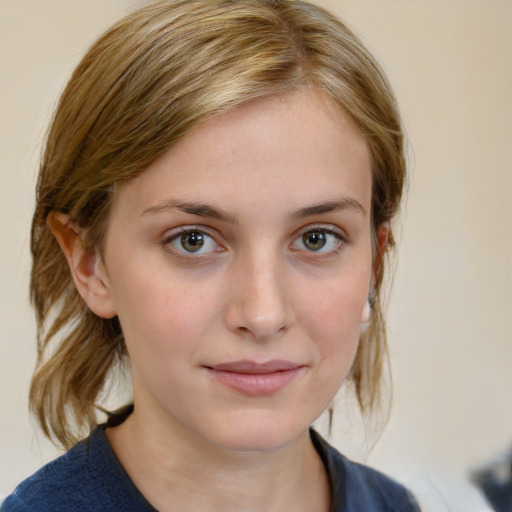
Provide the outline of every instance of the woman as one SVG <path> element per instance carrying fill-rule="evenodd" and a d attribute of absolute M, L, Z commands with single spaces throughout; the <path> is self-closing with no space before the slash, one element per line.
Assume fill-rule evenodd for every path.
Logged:
<path fill-rule="evenodd" d="M 162 0 L 144 6 L 112 27 L 86 54 L 63 93 L 48 135 L 40 172 L 32 233 L 33 268 L 31 290 L 39 327 L 39 361 L 31 386 L 31 403 L 46 434 L 70 450 L 20 485 L 1 510 L 78 510 L 417 511 L 413 498 L 402 486 L 375 471 L 347 460 L 310 428 L 346 380 L 352 381 L 362 412 L 368 416 L 377 407 L 386 346 L 379 296 L 388 250 L 393 244 L 390 223 L 400 203 L 405 173 L 402 133 L 395 100 L 383 73 L 358 39 L 334 16 L 306 2 L 290 0 Z M 133 404 L 109 415 L 108 424 L 97 426 L 96 412 L 111 380 L 129 366 L 133 385 Z"/>

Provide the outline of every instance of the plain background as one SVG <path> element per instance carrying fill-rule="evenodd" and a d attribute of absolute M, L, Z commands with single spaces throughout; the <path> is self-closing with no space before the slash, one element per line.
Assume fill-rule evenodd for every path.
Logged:
<path fill-rule="evenodd" d="M 392 418 L 375 448 L 370 453 L 357 415 L 338 405 L 332 441 L 340 450 L 381 469 L 408 483 L 425 503 L 425 510 L 481 511 L 483 506 L 467 482 L 467 471 L 489 461 L 512 444 L 512 3 L 508 0 L 318 0 L 350 24 L 380 59 L 397 91 L 409 137 L 410 178 L 408 199 L 399 224 L 398 257 L 388 316 L 394 387 Z M 0 495 L 7 495 L 19 481 L 59 453 L 41 437 L 27 411 L 27 390 L 35 359 L 35 327 L 28 301 L 29 255 L 29 228 L 40 147 L 53 106 L 70 73 L 86 49 L 102 31 L 136 4 L 136 0 L 0 0 Z"/>

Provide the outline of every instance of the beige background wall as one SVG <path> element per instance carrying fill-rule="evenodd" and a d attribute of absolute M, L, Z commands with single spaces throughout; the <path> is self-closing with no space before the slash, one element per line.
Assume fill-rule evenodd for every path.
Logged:
<path fill-rule="evenodd" d="M 468 469 L 488 460 L 512 444 L 512 1 L 502 0 L 318 0 L 340 14 L 363 38 L 381 59 L 398 93 L 410 139 L 411 182 L 399 248 L 397 270 L 390 302 L 390 334 L 394 376 L 394 404 L 392 418 L 377 447 L 369 454 L 359 433 L 348 435 L 346 416 L 340 406 L 334 442 L 341 450 L 371 463 L 409 483 L 433 510 L 483 510 L 463 479 Z M 51 109 L 71 70 L 93 38 L 137 1 L 123 0 L 0 0 L 0 473 L 0 496 L 56 453 L 37 433 L 27 413 L 27 386 L 35 358 L 34 325 L 27 298 L 29 265 L 28 230 L 39 150 Z M 353 431 L 360 432 L 363 428 L 351 414 Z"/>

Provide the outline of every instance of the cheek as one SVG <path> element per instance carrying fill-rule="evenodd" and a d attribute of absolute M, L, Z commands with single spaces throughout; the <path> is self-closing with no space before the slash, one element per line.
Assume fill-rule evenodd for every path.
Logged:
<path fill-rule="evenodd" d="M 327 282 L 321 283 L 317 282 L 317 286 L 310 286 L 304 291 L 301 311 L 302 327 L 312 344 L 313 355 L 312 359 L 314 371 L 312 375 L 314 382 L 304 398 L 319 406 L 315 413 L 317 418 L 336 395 L 351 370 L 357 351 L 359 341 L 361 324 L 361 312 L 367 297 L 368 289 L 369 273 L 363 271 L 348 278 L 346 274 L 334 276 Z"/>
<path fill-rule="evenodd" d="M 169 273 L 154 271 L 144 272 L 140 270 L 143 266 L 139 265 L 137 269 L 125 269 L 123 275 L 130 275 L 131 279 L 123 279 L 122 275 L 116 276 L 116 281 L 121 286 L 115 287 L 114 301 L 132 362 L 141 359 L 172 362 L 178 353 L 192 353 L 210 325 L 218 315 L 216 298 L 213 293 L 214 287 L 204 285 L 199 281 L 189 282 Z"/>
<path fill-rule="evenodd" d="M 369 278 L 369 272 L 360 268 L 358 270 L 346 275 L 334 276 L 326 282 L 311 286 L 303 294 L 304 299 L 302 308 L 305 327 L 309 334 L 310 338 L 315 340 L 321 359 L 343 360 L 348 359 L 352 360 L 355 355 L 359 338 L 361 322 L 361 314 L 367 298 Z"/>

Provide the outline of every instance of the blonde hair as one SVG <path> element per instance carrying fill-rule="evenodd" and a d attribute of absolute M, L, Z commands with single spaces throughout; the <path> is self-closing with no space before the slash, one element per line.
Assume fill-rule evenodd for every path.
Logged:
<path fill-rule="evenodd" d="M 321 8 L 300 0 L 162 0 L 146 4 L 114 25 L 88 51 L 65 87 L 48 132 L 37 185 L 37 203 L 32 226 L 31 248 L 33 257 L 31 296 L 36 313 L 38 330 L 38 361 L 30 392 L 30 404 L 47 436 L 68 448 L 96 423 L 96 403 L 112 370 L 126 358 L 122 332 L 117 319 L 100 319 L 89 310 L 75 288 L 65 259 L 45 221 L 52 210 L 65 213 L 87 232 L 84 242 L 87 249 L 101 248 L 116 183 L 133 178 L 201 122 L 252 99 L 293 91 L 305 86 L 313 87 L 350 116 L 367 141 L 373 161 L 372 219 L 373 231 L 394 216 L 400 203 L 405 174 L 402 130 L 394 96 L 382 70 L 360 41 L 343 23 Z M 380 265 L 375 280 L 371 322 L 361 339 L 350 377 L 362 412 L 369 415 L 380 403 L 381 378 L 387 357 L 386 336 L 379 295 L 385 266 Z"/>

